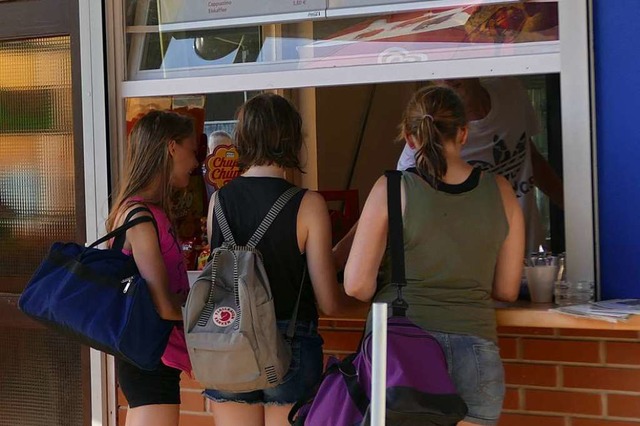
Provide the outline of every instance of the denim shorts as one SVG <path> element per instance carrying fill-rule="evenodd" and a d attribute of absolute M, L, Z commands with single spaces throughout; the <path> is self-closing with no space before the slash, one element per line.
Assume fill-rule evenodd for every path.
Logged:
<path fill-rule="evenodd" d="M 323 367 L 323 356 L 322 349 L 323 341 L 317 331 L 317 322 L 311 322 L 297 321 L 296 328 L 292 344 L 292 358 L 291 365 L 281 384 L 275 387 L 267 389 L 241 393 L 226 392 L 210 389 L 204 390 L 204 396 L 215 402 L 237 402 L 251 404 L 278 405 L 286 405 L 293 404 L 304 398 L 307 392 L 312 389 L 321 379 Z M 284 334 L 290 321 L 277 321 L 278 329 Z"/>
<path fill-rule="evenodd" d="M 504 370 L 497 345 L 490 341 L 476 336 L 444 333 L 430 331 L 443 348 L 448 364 L 448 369 L 458 392 L 468 406 L 468 413 L 464 420 L 481 425 L 496 425 L 500 416 L 505 393 Z"/>

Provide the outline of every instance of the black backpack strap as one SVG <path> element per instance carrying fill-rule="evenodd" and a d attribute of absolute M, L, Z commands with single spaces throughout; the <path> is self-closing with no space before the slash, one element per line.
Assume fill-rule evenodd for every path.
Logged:
<path fill-rule="evenodd" d="M 302 294 L 305 281 L 306 277 L 307 270 L 306 261 L 303 269 L 303 273 L 299 291 L 297 299 L 292 315 L 292 317 L 288 325 L 286 333 L 286 340 L 291 343 L 294 338 L 297 318 L 298 313 Z"/>
<path fill-rule="evenodd" d="M 343 359 L 337 366 L 340 373 L 345 381 L 349 395 L 359 411 L 364 417 L 370 404 L 370 401 L 365 392 L 360 385 L 358 381 L 358 374 L 353 363 L 357 354 L 355 353 Z"/>
<path fill-rule="evenodd" d="M 293 186 L 287 190 L 277 199 L 254 233 L 247 244 L 247 247 L 256 248 L 258 244 L 266 232 L 277 216 L 288 202 L 292 199 L 294 195 L 303 190 L 297 186 Z"/>
<path fill-rule="evenodd" d="M 221 200 L 219 196 L 219 191 L 216 191 L 214 195 L 214 214 L 223 235 L 225 241 L 228 245 L 233 246 L 237 246 L 223 210 Z"/>
<path fill-rule="evenodd" d="M 87 246 L 87 248 L 93 248 L 113 238 L 115 239 L 111 249 L 122 250 L 124 243 L 127 230 L 141 223 L 150 222 L 153 224 L 159 237 L 157 224 L 151 211 L 146 207 L 136 207 L 129 212 L 126 217 L 125 220 L 121 226 L 115 229 L 104 236 Z M 143 216 L 130 220 L 133 216 L 141 211 L 145 211 L 151 214 L 151 216 Z"/>
<path fill-rule="evenodd" d="M 406 286 L 404 249 L 403 228 L 401 201 L 401 180 L 402 172 L 394 170 L 385 172 L 387 180 L 388 225 L 388 231 L 392 266 L 391 283 L 397 287 L 397 297 L 392 303 L 392 312 L 393 316 L 405 316 L 408 305 L 404 299 L 402 293 L 402 288 Z"/>

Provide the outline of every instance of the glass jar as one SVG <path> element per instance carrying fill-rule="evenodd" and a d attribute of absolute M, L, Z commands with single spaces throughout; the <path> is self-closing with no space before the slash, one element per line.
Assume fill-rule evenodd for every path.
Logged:
<path fill-rule="evenodd" d="M 558 281 L 555 283 L 554 294 L 555 304 L 562 306 L 588 303 L 594 301 L 595 291 L 594 281 L 579 281 L 574 283 L 569 281 Z"/>

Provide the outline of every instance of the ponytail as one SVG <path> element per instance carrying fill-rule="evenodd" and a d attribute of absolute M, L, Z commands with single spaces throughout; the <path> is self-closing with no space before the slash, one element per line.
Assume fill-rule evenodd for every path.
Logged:
<path fill-rule="evenodd" d="M 444 144 L 455 140 L 459 129 L 466 125 L 466 116 L 462 102 L 452 89 L 439 86 L 428 86 L 415 93 L 405 110 L 400 127 L 401 133 L 398 138 L 404 139 L 406 135 L 414 136 L 420 145 L 416 153 L 416 167 L 420 173 L 433 178 L 434 182 L 440 181 L 447 171 L 447 163 L 444 152 Z"/>

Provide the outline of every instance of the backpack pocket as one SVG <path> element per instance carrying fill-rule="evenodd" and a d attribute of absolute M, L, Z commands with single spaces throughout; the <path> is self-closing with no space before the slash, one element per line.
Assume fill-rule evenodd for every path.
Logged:
<path fill-rule="evenodd" d="M 249 340 L 242 332 L 235 333 L 201 333 L 187 334 L 186 338 L 188 342 L 189 353 L 197 380 L 207 388 L 225 391 L 238 391 L 247 383 L 255 382 L 261 374 L 253 349 Z"/>

